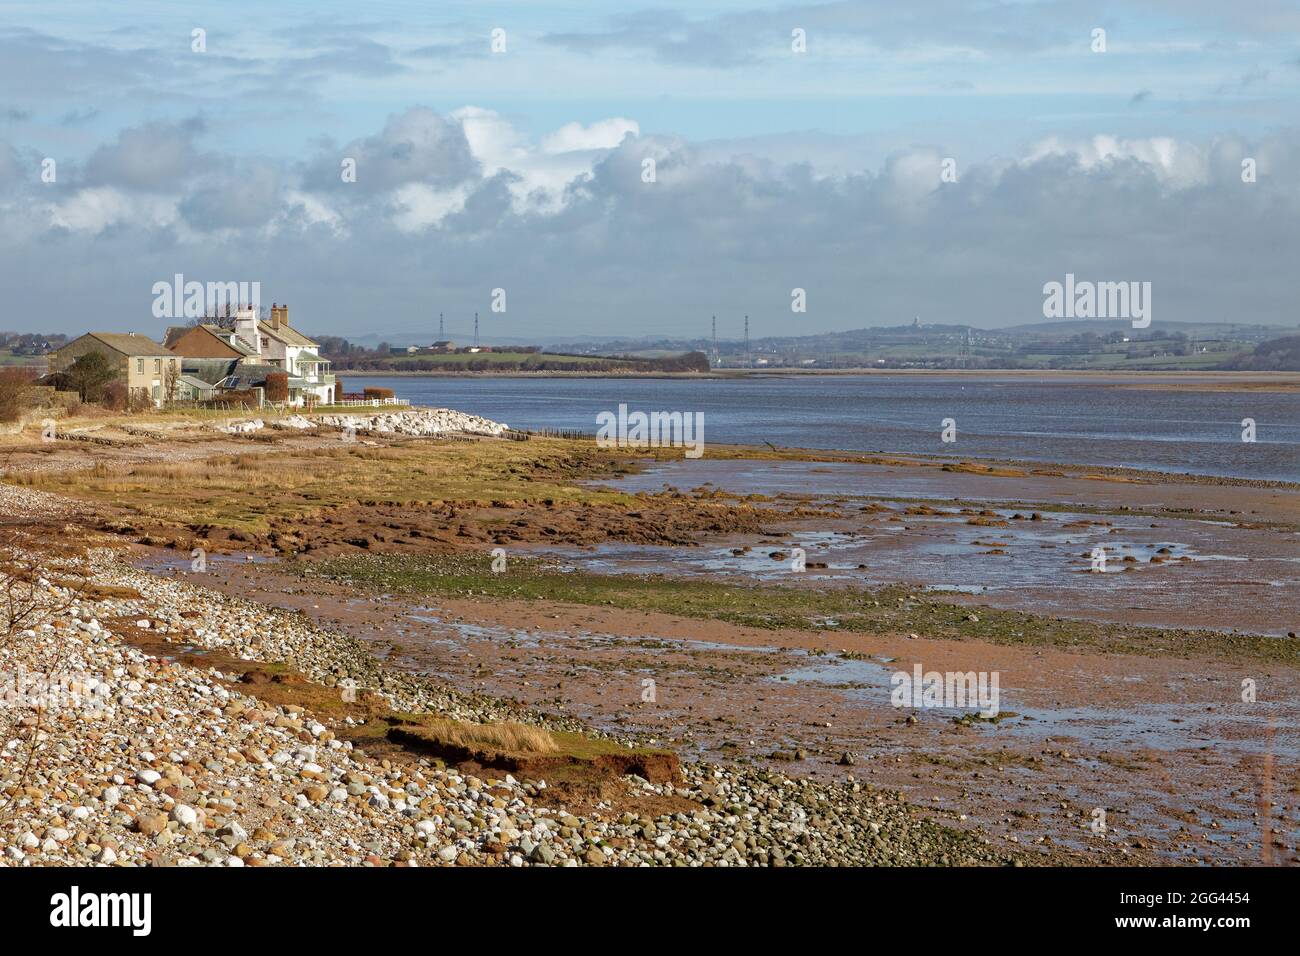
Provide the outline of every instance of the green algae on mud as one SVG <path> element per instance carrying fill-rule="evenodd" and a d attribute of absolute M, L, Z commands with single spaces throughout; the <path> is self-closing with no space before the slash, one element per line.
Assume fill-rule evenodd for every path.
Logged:
<path fill-rule="evenodd" d="M 1300 642 L 1284 638 L 1200 630 L 1132 626 L 1040 616 L 1017 611 L 953 604 L 904 586 L 822 590 L 651 575 L 608 575 L 585 572 L 540 559 L 511 557 L 504 571 L 494 573 L 492 555 L 461 553 L 413 556 L 376 554 L 288 564 L 305 577 L 353 587 L 363 591 L 474 600 L 547 601 L 667 614 L 758 628 L 889 634 L 915 632 L 929 638 L 1020 646 L 1048 646 L 1088 653 L 1134 654 L 1143 656 L 1300 664 Z"/>

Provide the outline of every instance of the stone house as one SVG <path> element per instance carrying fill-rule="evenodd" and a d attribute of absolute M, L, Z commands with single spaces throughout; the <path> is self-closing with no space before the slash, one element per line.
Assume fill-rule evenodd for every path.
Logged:
<path fill-rule="evenodd" d="M 145 398 L 159 407 L 174 396 L 168 394 L 169 389 L 174 389 L 181 373 L 181 357 L 146 336 L 133 333 L 89 332 L 47 356 L 50 372 L 63 373 L 82 355 L 92 352 L 102 353 L 118 371 L 133 399 Z"/>

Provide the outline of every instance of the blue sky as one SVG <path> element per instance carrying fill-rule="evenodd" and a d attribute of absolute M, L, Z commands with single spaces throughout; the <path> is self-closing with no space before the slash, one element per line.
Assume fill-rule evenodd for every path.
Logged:
<path fill-rule="evenodd" d="M 1295 259 L 1300 88 L 1300 2 L 1179 0 L 974 2 L 678 3 L 163 2 L 6 3 L 0 10 L 0 209 L 7 217 L 0 279 L 26 307 L 2 323 L 78 330 L 92 308 L 150 332 L 147 289 L 177 271 L 212 280 L 260 279 L 266 296 L 302 306 L 295 320 L 318 331 L 345 334 L 382 298 L 378 332 L 423 332 L 430 314 L 484 312 L 492 287 L 518 291 L 494 325 L 501 335 L 684 334 L 712 313 L 751 313 L 758 335 L 896 323 L 919 311 L 933 320 L 995 325 L 1034 320 L 1042 284 L 1070 271 L 1154 282 L 1166 318 L 1296 320 L 1278 276 Z M 358 189 L 337 189 L 329 170 L 360 153 Z M 795 285 L 809 289 L 810 310 L 796 322 L 780 304 Z M 1244 192 L 1238 169 L 1243 158 L 1258 158 L 1260 177 Z M 956 160 L 959 182 L 942 184 L 932 174 L 945 157 Z M 653 190 L 638 175 L 647 156 L 661 164 Z M 57 182 L 40 182 L 40 162 L 57 160 Z M 806 31 L 807 52 L 791 51 L 793 29 Z M 506 52 L 490 51 L 492 30 L 505 30 Z M 193 29 L 206 30 L 206 51 L 191 50 Z M 1106 52 L 1094 52 L 1094 29 L 1105 29 Z"/>

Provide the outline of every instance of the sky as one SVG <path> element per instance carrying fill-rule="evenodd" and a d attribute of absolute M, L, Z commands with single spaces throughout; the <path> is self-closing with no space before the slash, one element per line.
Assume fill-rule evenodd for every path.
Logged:
<path fill-rule="evenodd" d="M 216 3 L 5 1 L 0 18 L 0 329 L 78 333 L 90 329 L 158 333 L 181 319 L 155 316 L 156 282 L 259 282 L 262 304 L 288 303 L 293 325 L 316 335 L 435 338 L 441 312 L 450 337 L 470 336 L 476 310 L 486 340 L 705 336 L 715 314 L 721 337 L 738 337 L 745 314 L 755 338 L 927 321 L 993 327 L 1043 321 L 1044 284 L 1065 280 L 1151 282 L 1151 315 L 1159 320 L 1300 323 L 1293 283 L 1300 256 L 1300 0 L 1102 0 L 928 0 L 760 5 L 756 0 L 675 3 L 226 0 Z"/>

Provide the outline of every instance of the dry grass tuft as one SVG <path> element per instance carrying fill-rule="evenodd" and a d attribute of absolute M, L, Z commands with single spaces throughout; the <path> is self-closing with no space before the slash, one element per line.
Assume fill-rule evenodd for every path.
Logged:
<path fill-rule="evenodd" d="M 420 723 L 421 735 L 451 746 L 460 747 L 473 752 L 494 751 L 511 754 L 541 755 L 557 753 L 561 749 L 552 735 L 544 729 L 513 722 L 496 722 L 485 724 L 473 724 L 447 719 L 434 719 Z"/>

